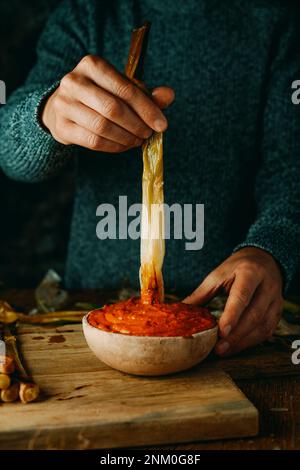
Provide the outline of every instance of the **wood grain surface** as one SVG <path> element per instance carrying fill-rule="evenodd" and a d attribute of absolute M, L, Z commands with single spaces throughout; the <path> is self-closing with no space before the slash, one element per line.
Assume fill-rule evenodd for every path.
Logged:
<path fill-rule="evenodd" d="M 185 443 L 179 443 L 171 442 L 166 445 L 150 446 L 151 449 L 204 450 L 239 450 L 300 449 L 300 365 L 293 365 L 291 359 L 292 349 L 286 342 L 277 341 L 264 343 L 256 347 L 232 357 L 221 360 L 212 355 L 207 359 L 206 364 L 228 372 L 234 379 L 244 393 L 259 411 L 260 419 L 260 428 L 258 436 L 247 438 L 221 439 L 209 441 L 201 441 Z M 0 293 L 1 299 L 5 299 L 22 311 L 27 311 L 35 306 L 34 293 L 32 289 L 2 289 Z M 70 305 L 79 301 L 84 301 L 102 304 L 109 299 L 116 298 L 116 292 L 104 292 L 85 290 L 70 293 Z M 294 300 L 300 304 L 300 296 L 296 295 Z M 0 416 L 4 409 L 0 405 Z M 38 331 L 41 336 L 45 329 Z M 60 334 L 59 330 L 56 334 Z"/>
<path fill-rule="evenodd" d="M 85 449 L 170 443 L 203 439 L 213 439 L 256 435 L 258 431 L 258 412 L 235 385 L 225 372 L 201 365 L 187 372 L 167 377 L 151 378 L 130 376 L 111 369 L 98 361 L 88 349 L 81 331 L 81 325 L 71 325 L 58 328 L 50 327 L 20 326 L 19 339 L 26 363 L 43 392 L 39 402 L 26 405 L 18 403 L 1 405 L 0 436 L 0 449 Z"/>

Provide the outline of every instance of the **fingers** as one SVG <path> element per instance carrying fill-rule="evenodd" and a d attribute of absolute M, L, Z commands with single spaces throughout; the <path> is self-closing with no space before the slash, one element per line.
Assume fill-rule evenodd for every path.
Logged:
<path fill-rule="evenodd" d="M 262 303 L 258 304 L 261 299 L 257 299 L 257 302 L 253 302 L 253 306 L 250 306 L 242 317 L 236 329 L 225 339 L 219 342 L 216 347 L 216 353 L 223 356 L 232 355 L 242 350 L 256 345 L 271 337 L 275 330 L 281 315 L 282 307 L 282 302 L 278 300 L 272 302 L 259 317 L 259 314 L 257 313 L 255 318 L 261 318 L 257 323 L 252 322 L 255 305 L 258 305 L 258 312 L 261 307 Z"/>
<path fill-rule="evenodd" d="M 167 120 L 157 105 L 141 90 L 122 75 L 110 64 L 104 60 L 96 56 L 88 56 L 83 59 L 79 65 L 80 69 L 84 68 L 88 74 L 89 77 L 100 87 L 129 105 L 142 120 L 152 129 L 159 132 L 167 130 Z"/>
<path fill-rule="evenodd" d="M 171 105 L 175 98 L 175 93 L 170 87 L 160 87 L 154 88 L 151 95 L 155 103 L 162 109 L 166 108 Z"/>
<path fill-rule="evenodd" d="M 104 151 L 108 148 L 113 148 L 113 152 L 118 147 L 111 142 L 119 145 L 120 151 L 136 146 L 141 145 L 141 141 L 150 137 L 154 130 L 161 132 L 167 128 L 167 121 L 160 108 L 168 106 L 174 99 L 174 91 L 168 87 L 159 87 L 153 90 L 153 97 L 148 96 L 138 87 L 121 74 L 111 65 L 103 59 L 89 54 L 83 58 L 75 68 L 61 79 L 59 87 L 48 97 L 44 104 L 41 115 L 41 120 L 44 126 L 58 142 L 77 144 L 72 141 L 72 135 L 84 143 L 87 139 L 87 134 L 92 143 L 84 146 Z M 65 127 L 72 131 L 70 135 L 66 135 L 66 130 L 60 127 L 60 123 L 67 120 L 69 124 Z M 100 141 L 104 143 L 103 149 L 97 145 Z M 83 129 L 80 132 L 74 123 Z M 73 126 L 69 125 L 71 120 Z"/>
<path fill-rule="evenodd" d="M 60 86 L 68 88 L 66 90 L 67 96 L 75 97 L 78 101 L 92 109 L 110 121 L 113 122 L 139 138 L 144 139 L 148 138 L 152 133 L 152 129 L 146 125 L 140 117 L 128 106 L 123 102 L 104 90 L 98 87 L 91 81 L 84 77 L 80 77 L 70 74 L 65 76 Z"/>
<path fill-rule="evenodd" d="M 266 339 L 274 332 L 279 319 L 283 304 L 282 293 L 282 276 L 277 263 L 273 257 L 261 250 L 251 246 L 233 254 L 228 258 L 206 278 L 203 282 L 184 302 L 194 304 L 202 304 L 211 299 L 222 286 L 228 294 L 228 297 L 223 314 L 219 322 L 219 326 L 221 339 L 216 346 L 216 354 L 223 355 L 232 354 Z"/>
<path fill-rule="evenodd" d="M 92 133 L 100 136 L 129 148 L 141 145 L 143 140 L 132 134 L 116 124 L 110 121 L 92 109 L 77 101 L 73 101 L 64 99 L 61 108 L 61 116 L 68 120 L 73 122 L 89 131 Z"/>
<path fill-rule="evenodd" d="M 239 342 L 231 344 L 227 351 L 223 353 L 224 356 L 231 355 L 237 353 L 242 350 L 252 347 L 262 342 L 271 337 L 277 326 L 281 313 L 281 305 L 277 302 L 273 302 L 269 307 L 266 312 L 262 323 L 259 327 L 255 327 L 247 336 L 241 338 Z"/>
<path fill-rule="evenodd" d="M 218 275 L 217 271 L 214 271 L 208 275 L 200 285 L 200 286 L 195 289 L 192 294 L 187 297 L 182 301 L 185 303 L 195 305 L 205 304 L 211 299 L 213 298 L 222 285 L 222 278 Z"/>
<path fill-rule="evenodd" d="M 219 323 L 220 335 L 224 337 L 228 335 L 237 325 L 242 314 L 250 302 L 260 282 L 259 278 L 255 276 L 249 271 L 245 270 L 236 272 L 235 275 L 234 281 L 231 287 L 228 298 L 226 302 L 225 308 Z"/>
<path fill-rule="evenodd" d="M 216 353 L 224 357 L 234 354 L 244 349 L 249 348 L 262 342 L 266 339 L 263 334 L 260 330 L 255 329 L 250 332 L 248 336 L 244 337 L 240 342 L 235 345 L 231 345 L 226 341 L 216 347 Z"/>
<path fill-rule="evenodd" d="M 167 121 L 160 109 L 169 105 L 174 99 L 174 91 L 167 87 L 159 87 L 154 90 L 152 99 L 104 60 L 96 56 L 88 55 L 81 60 L 77 67 L 63 77 L 57 90 L 49 96 L 44 105 L 41 115 L 41 119 L 43 124 L 58 142 L 76 144 L 101 151 L 123 151 L 129 148 L 141 145 L 142 141 L 150 137 L 154 130 L 163 131 L 167 128 Z M 61 126 L 62 121 L 69 123 L 65 127 Z M 103 143 L 103 147 L 99 146 L 99 142 Z M 71 140 L 75 137 L 76 141 Z"/>
<path fill-rule="evenodd" d="M 253 329 L 257 329 L 262 322 L 266 312 L 270 304 L 270 299 L 268 293 L 265 288 L 264 289 L 261 284 L 258 288 L 251 301 L 246 301 L 246 303 L 250 305 L 245 309 L 245 303 L 243 307 L 241 301 L 238 305 L 241 309 L 234 320 L 235 327 L 231 330 L 227 331 L 225 326 L 222 331 L 220 327 L 221 336 L 226 336 L 225 340 L 218 343 L 216 349 L 221 354 L 228 351 L 226 350 L 240 342 L 242 338 L 247 336 Z M 222 317 L 226 314 L 225 309 L 219 323 L 220 324 Z M 228 326 L 228 323 L 224 324 Z"/>
<path fill-rule="evenodd" d="M 128 148 L 118 143 L 105 138 L 91 132 L 73 122 L 66 120 L 62 128 L 60 142 L 66 144 L 75 144 L 92 150 L 96 150 L 111 153 L 117 153 L 122 152 L 128 149 Z"/>

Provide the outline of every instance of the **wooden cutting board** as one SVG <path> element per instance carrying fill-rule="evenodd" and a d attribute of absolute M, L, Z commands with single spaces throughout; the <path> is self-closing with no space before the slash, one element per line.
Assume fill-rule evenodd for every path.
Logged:
<path fill-rule="evenodd" d="M 70 325 L 57 328 L 22 326 L 20 330 L 20 342 L 27 365 L 41 388 L 43 393 L 39 402 L 24 405 L 20 403 L 0 404 L 0 449 L 87 449 L 145 445 L 252 436 L 258 433 L 258 411 L 236 386 L 225 372 L 204 364 L 186 372 L 167 377 L 151 378 L 130 376 L 111 369 L 98 361 L 87 347 L 79 325 Z"/>

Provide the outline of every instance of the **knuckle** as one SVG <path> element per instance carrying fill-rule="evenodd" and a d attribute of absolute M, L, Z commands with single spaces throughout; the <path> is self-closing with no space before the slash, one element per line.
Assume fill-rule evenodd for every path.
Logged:
<path fill-rule="evenodd" d="M 62 117 L 58 117 L 56 120 L 54 129 L 51 132 L 52 136 L 58 141 L 65 144 L 69 143 L 69 142 L 68 121 Z"/>
<path fill-rule="evenodd" d="M 53 101 L 53 107 L 54 111 L 58 113 L 58 115 L 63 108 L 65 103 L 64 104 L 64 100 L 61 95 L 57 95 Z"/>
<path fill-rule="evenodd" d="M 72 72 L 70 72 L 63 77 L 60 82 L 60 88 L 63 90 L 67 90 L 71 87 L 73 86 L 76 81 L 76 78 L 74 73 Z"/>
<path fill-rule="evenodd" d="M 238 262 L 236 270 L 239 271 L 243 271 L 248 269 L 249 271 L 250 264 L 249 260 L 242 259 Z"/>
<path fill-rule="evenodd" d="M 57 135 L 63 135 L 66 131 L 67 126 L 67 122 L 65 118 L 58 114 L 56 117 L 55 122 L 55 131 Z"/>
<path fill-rule="evenodd" d="M 98 116 L 92 120 L 90 127 L 92 131 L 96 134 L 101 134 L 107 130 L 107 120 L 104 119 Z"/>
<path fill-rule="evenodd" d="M 253 276 L 255 272 L 253 268 L 248 262 L 244 261 L 237 265 L 235 272 L 237 272 L 235 273 L 241 276 L 245 276 L 249 277 Z"/>
<path fill-rule="evenodd" d="M 87 147 L 93 150 L 98 150 L 101 144 L 101 138 L 98 136 L 94 134 L 89 134 L 87 137 Z"/>
<path fill-rule="evenodd" d="M 258 267 L 256 263 L 253 260 L 249 259 L 243 259 L 238 263 L 237 270 L 238 272 L 247 273 L 248 275 L 252 275 L 258 271 Z"/>
<path fill-rule="evenodd" d="M 85 68 L 87 67 L 88 68 L 95 65 L 99 62 L 99 58 L 96 56 L 92 54 L 87 54 L 81 59 L 80 64 L 82 66 Z"/>
<path fill-rule="evenodd" d="M 121 107 L 117 101 L 113 99 L 108 99 L 103 102 L 103 114 L 109 118 L 114 119 L 121 116 Z"/>
<path fill-rule="evenodd" d="M 127 102 L 131 102 L 134 98 L 136 95 L 136 89 L 134 85 L 128 82 L 129 83 L 123 83 L 117 86 L 116 91 L 116 95 L 123 99 L 123 100 Z"/>

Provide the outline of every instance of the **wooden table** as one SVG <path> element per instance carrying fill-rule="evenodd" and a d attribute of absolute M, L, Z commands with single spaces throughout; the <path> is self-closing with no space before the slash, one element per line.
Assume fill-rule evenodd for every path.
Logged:
<path fill-rule="evenodd" d="M 261 419 L 259 436 L 254 438 L 233 440 L 206 442 L 200 442 L 170 446 L 160 446 L 161 449 L 199 450 L 232 449 L 254 450 L 259 449 L 265 450 L 280 449 L 300 449 L 300 365 L 293 365 L 291 361 L 292 350 L 285 345 L 277 343 L 266 343 L 232 358 L 221 360 L 215 357 L 210 358 L 212 365 L 228 372 L 245 394 L 259 410 Z M 6 300 L 19 309 L 28 310 L 34 306 L 34 298 L 32 290 L 1 289 L 0 298 Z M 71 295 L 72 302 L 79 301 L 86 301 L 101 304 L 108 298 L 113 297 L 112 293 L 101 293 L 93 291 L 77 292 Z"/>

